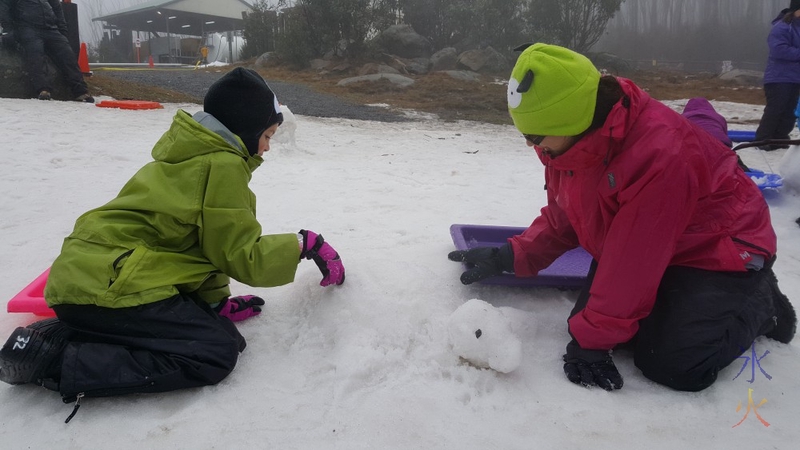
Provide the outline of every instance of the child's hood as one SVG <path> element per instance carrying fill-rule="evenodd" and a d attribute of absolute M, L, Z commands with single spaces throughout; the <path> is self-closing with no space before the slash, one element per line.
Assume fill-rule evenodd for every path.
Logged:
<path fill-rule="evenodd" d="M 185 111 L 178 110 L 168 131 L 161 137 L 152 150 L 152 156 L 155 160 L 170 163 L 180 162 L 201 155 L 217 152 L 228 152 L 244 158 L 254 170 L 263 160 L 258 155 L 250 156 L 240 138 L 229 130 L 210 114 L 203 112 L 199 112 L 192 116 Z"/>

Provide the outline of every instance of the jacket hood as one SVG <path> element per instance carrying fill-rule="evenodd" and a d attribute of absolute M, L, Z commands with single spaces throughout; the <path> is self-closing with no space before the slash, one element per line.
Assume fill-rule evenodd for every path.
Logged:
<path fill-rule="evenodd" d="M 253 172 L 264 160 L 258 155 L 249 155 L 242 140 L 229 130 L 210 114 L 201 111 L 191 117 L 186 111 L 178 110 L 169 129 L 159 140 L 154 147 L 151 154 L 154 160 L 169 163 L 178 163 L 199 156 L 216 152 L 226 152 L 234 154 L 244 159 Z"/>
<path fill-rule="evenodd" d="M 784 8 L 771 22 L 772 26 L 773 25 L 783 19 L 783 18 L 786 14 L 791 12 L 792 11 L 788 8 Z"/>
<path fill-rule="evenodd" d="M 616 77 L 622 89 L 624 97 L 614 105 L 603 126 L 586 134 L 571 148 L 563 154 L 555 158 L 543 153 L 539 149 L 535 150 L 543 164 L 559 170 L 577 170 L 608 163 L 613 157 L 616 149 L 620 147 L 619 143 L 626 135 L 636 118 L 651 98 L 648 94 L 640 89 L 631 81 L 621 77 Z"/>

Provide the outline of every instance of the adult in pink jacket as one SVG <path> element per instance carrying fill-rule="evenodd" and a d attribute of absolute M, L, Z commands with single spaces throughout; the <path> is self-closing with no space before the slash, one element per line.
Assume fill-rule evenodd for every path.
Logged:
<path fill-rule="evenodd" d="M 627 342 L 634 348 L 634 362 L 646 377 L 676 389 L 696 392 L 713 384 L 719 371 L 737 358 L 762 334 L 788 344 L 795 334 L 796 317 L 790 301 L 780 292 L 773 270 L 777 244 L 767 205 L 758 188 L 738 166 L 736 154 L 710 134 L 651 97 L 626 78 L 602 76 L 586 57 L 554 45 L 537 44 L 527 47 L 519 57 L 509 82 L 508 101 L 511 118 L 544 164 L 548 203 L 526 231 L 499 247 L 452 252 L 448 257 L 474 265 L 460 277 L 465 285 L 507 270 L 521 277 L 534 276 L 568 250 L 581 246 L 594 257 L 587 281 L 567 322 L 571 338 L 564 356 L 564 372 L 573 383 L 619 390 L 624 382 L 611 359 L 610 350 Z"/>

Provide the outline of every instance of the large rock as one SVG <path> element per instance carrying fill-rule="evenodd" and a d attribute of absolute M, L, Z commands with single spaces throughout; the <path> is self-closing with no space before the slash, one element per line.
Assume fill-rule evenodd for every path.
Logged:
<path fill-rule="evenodd" d="M 361 67 L 358 71 L 358 75 L 363 75 L 383 73 L 387 73 L 400 74 L 398 70 L 390 66 L 385 64 L 371 63 L 367 63 Z"/>
<path fill-rule="evenodd" d="M 461 81 L 474 82 L 479 82 L 481 79 L 481 74 L 471 71 L 461 70 L 444 70 L 437 73 L 443 73 L 453 78 Z"/>
<path fill-rule="evenodd" d="M 5 98 L 35 98 L 38 94 L 30 84 L 28 74 L 24 70 L 23 61 L 19 53 L 5 48 L 0 48 L 0 97 Z M 59 100 L 71 100 L 72 96 L 71 92 L 55 67 L 47 58 L 47 63 L 46 70 L 53 82 L 54 89 L 51 92 L 52 98 Z"/>
<path fill-rule="evenodd" d="M 605 52 L 593 52 L 585 54 L 599 70 L 614 74 L 619 74 L 631 71 L 631 65 L 625 60 L 611 53 Z"/>
<path fill-rule="evenodd" d="M 259 56 L 256 60 L 254 64 L 256 68 L 267 68 L 273 65 L 275 58 L 272 52 L 265 52 Z"/>
<path fill-rule="evenodd" d="M 421 75 L 427 74 L 430 70 L 431 65 L 430 59 L 421 57 L 419 58 L 414 58 L 413 60 L 409 61 L 406 67 L 407 71 L 412 74 Z"/>
<path fill-rule="evenodd" d="M 322 70 L 326 69 L 332 65 L 332 61 L 319 58 L 315 58 L 317 59 L 312 59 L 309 63 L 311 69 L 316 70 Z"/>
<path fill-rule="evenodd" d="M 389 53 L 407 58 L 429 57 L 432 50 L 432 45 L 429 40 L 415 32 L 411 26 L 406 24 L 391 25 L 378 36 L 378 43 Z"/>
<path fill-rule="evenodd" d="M 410 74 L 423 75 L 429 72 L 431 64 L 429 59 L 421 57 L 411 59 L 402 57 L 395 55 L 383 54 L 383 59 L 385 60 L 385 64 L 401 74 Z"/>
<path fill-rule="evenodd" d="M 411 78 L 398 74 L 382 73 L 378 73 L 376 74 L 371 74 L 347 78 L 340 80 L 336 85 L 343 86 L 355 83 L 366 82 L 376 82 L 382 80 L 386 80 L 393 84 L 403 87 L 407 87 L 414 84 L 416 82 Z"/>
<path fill-rule="evenodd" d="M 501 54 L 489 46 L 482 49 L 475 49 L 464 52 L 458 57 L 458 64 L 471 70 L 477 72 L 499 72 L 507 70 L 509 65 L 508 60 Z"/>
<path fill-rule="evenodd" d="M 453 70 L 457 68 L 458 56 L 457 50 L 453 47 L 447 47 L 435 52 L 431 58 L 432 67 L 431 70 L 436 71 Z"/>
<path fill-rule="evenodd" d="M 737 82 L 738 84 L 750 86 L 760 86 L 763 82 L 764 72 L 751 70 L 733 69 L 720 75 L 719 78 L 723 80 L 732 80 Z"/>

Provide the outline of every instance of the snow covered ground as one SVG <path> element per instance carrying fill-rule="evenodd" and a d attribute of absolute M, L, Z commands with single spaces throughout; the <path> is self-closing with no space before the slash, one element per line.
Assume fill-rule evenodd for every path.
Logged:
<path fill-rule="evenodd" d="M 311 262 L 302 263 L 295 283 L 267 290 L 234 285 L 234 293 L 258 293 L 268 301 L 264 314 L 239 324 L 249 343 L 234 373 L 219 385 L 170 393 L 86 400 L 74 420 L 63 424 L 73 405 L 63 405 L 58 394 L 37 387 L 0 385 L 0 447 L 12 449 L 211 449 L 268 448 L 291 449 L 676 449 L 788 449 L 800 442 L 800 347 L 759 338 L 743 358 L 721 372 L 717 384 L 699 393 L 679 393 L 646 380 L 634 366 L 630 352 L 615 351 L 615 361 L 626 381 L 623 390 L 612 392 L 577 387 L 564 379 L 561 358 L 568 336 L 565 321 L 578 292 L 459 284 L 461 266 L 445 258 L 453 246 L 448 230 L 452 223 L 527 226 L 545 202 L 541 164 L 513 127 L 429 120 L 394 124 L 297 116 L 296 145 L 276 143 L 250 185 L 258 198 L 258 217 L 267 233 L 294 232 L 304 227 L 320 233 L 341 253 L 348 276 L 342 287 L 319 288 L 319 272 Z M 0 99 L 2 165 L 0 169 L 0 299 L 9 299 L 49 266 L 78 215 L 109 200 L 139 167 L 150 160 L 150 150 L 179 107 L 195 113 L 200 106 L 167 104 L 163 110 L 125 111 L 68 102 Z M 522 345 L 519 368 L 505 375 L 461 362 L 448 341 L 447 320 L 459 306 L 476 297 L 500 309 Z M 787 191 L 766 192 L 779 242 L 779 259 L 775 267 L 783 291 L 800 306 L 800 285 L 800 197 Z M 759 119 L 762 107 L 718 102 L 713 104 L 732 122 L 731 129 L 753 130 L 747 119 Z M 776 170 L 783 151 L 767 153 L 746 149 L 741 155 L 748 165 L 768 171 Z M 0 340 L 35 316 L 0 313 Z"/>

